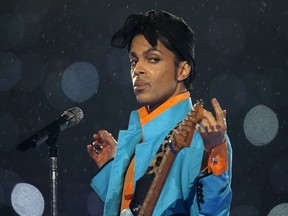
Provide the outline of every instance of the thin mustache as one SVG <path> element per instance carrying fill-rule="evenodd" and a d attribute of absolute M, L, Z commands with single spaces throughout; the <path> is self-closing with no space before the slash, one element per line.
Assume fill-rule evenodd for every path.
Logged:
<path fill-rule="evenodd" d="M 141 83 L 148 84 L 150 83 L 146 81 L 141 79 L 136 79 L 133 83 L 134 86 L 136 83 Z"/>

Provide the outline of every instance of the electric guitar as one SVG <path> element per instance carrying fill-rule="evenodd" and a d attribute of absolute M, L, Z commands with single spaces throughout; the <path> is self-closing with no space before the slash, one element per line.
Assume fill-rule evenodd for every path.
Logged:
<path fill-rule="evenodd" d="M 169 172 L 174 160 L 180 150 L 185 147 L 189 147 L 191 143 L 195 129 L 196 124 L 202 121 L 204 113 L 204 109 L 201 103 L 197 102 L 193 108 L 181 122 L 174 127 L 166 137 L 163 142 L 156 154 L 150 165 L 147 169 L 145 173 L 136 183 L 135 192 L 132 199 L 129 207 L 121 212 L 121 216 L 126 216 L 141 215 L 150 216 L 153 212 L 164 185 Z"/>

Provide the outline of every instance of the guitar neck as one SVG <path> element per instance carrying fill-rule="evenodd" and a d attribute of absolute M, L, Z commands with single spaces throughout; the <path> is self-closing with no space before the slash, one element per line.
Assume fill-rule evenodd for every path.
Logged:
<path fill-rule="evenodd" d="M 159 167 L 155 171 L 155 175 L 154 180 L 149 189 L 146 197 L 139 213 L 139 215 L 152 215 L 158 199 L 160 195 L 171 167 L 176 156 L 176 154 L 171 151 L 168 147 L 162 159 L 162 161 Z"/>

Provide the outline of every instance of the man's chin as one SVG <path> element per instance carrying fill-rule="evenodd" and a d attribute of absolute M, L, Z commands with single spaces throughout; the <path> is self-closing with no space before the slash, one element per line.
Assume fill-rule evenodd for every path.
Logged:
<path fill-rule="evenodd" d="M 149 101 L 150 100 L 146 97 L 143 96 L 145 95 L 136 95 L 136 99 L 139 104 L 144 106 L 145 104 L 145 106 L 150 104 Z"/>

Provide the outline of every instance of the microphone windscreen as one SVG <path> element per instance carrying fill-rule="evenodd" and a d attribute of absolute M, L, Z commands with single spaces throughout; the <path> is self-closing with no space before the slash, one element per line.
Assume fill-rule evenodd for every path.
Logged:
<path fill-rule="evenodd" d="M 70 108 L 63 112 L 62 116 L 66 116 L 67 117 L 66 121 L 67 120 L 69 125 L 67 126 L 70 127 L 75 126 L 77 124 L 81 121 L 84 116 L 83 111 L 78 107 L 73 107 L 71 108 Z"/>

